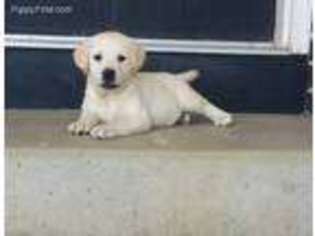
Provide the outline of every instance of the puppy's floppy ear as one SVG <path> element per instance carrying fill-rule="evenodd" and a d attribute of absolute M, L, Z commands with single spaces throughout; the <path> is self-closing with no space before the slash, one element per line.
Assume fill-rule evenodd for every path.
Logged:
<path fill-rule="evenodd" d="M 77 67 L 85 74 L 87 74 L 89 65 L 89 50 L 86 42 L 82 42 L 78 44 L 73 53 L 73 55 L 74 61 Z"/>
<path fill-rule="evenodd" d="M 134 55 L 134 61 L 135 71 L 139 71 L 142 67 L 145 61 L 146 56 L 146 52 L 143 46 L 138 44 L 136 44 Z"/>

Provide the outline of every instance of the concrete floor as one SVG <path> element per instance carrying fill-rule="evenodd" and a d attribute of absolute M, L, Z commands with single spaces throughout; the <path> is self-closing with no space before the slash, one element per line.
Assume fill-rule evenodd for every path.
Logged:
<path fill-rule="evenodd" d="M 72 137 L 65 132 L 65 126 L 77 116 L 76 111 L 12 111 L 6 111 L 6 230 L 8 236 L 93 236 L 242 236 L 311 236 L 311 222 L 312 128 L 311 119 L 302 116 L 270 115 L 236 115 L 236 124 L 228 128 L 217 128 L 206 122 L 160 130 L 156 130 L 150 133 L 112 140 L 95 141 L 87 137 Z"/>

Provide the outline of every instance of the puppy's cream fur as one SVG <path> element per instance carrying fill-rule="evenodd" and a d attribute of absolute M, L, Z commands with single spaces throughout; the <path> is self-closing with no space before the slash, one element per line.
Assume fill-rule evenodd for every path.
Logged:
<path fill-rule="evenodd" d="M 69 133 L 78 134 L 88 134 L 95 138 L 108 138 L 133 134 L 147 131 L 154 127 L 160 127 L 171 126 L 181 117 L 182 113 L 196 113 L 201 114 L 212 120 L 215 125 L 227 125 L 232 122 L 232 116 L 226 112 L 218 108 L 210 103 L 191 88 L 188 82 L 198 78 L 198 72 L 194 70 L 176 74 L 163 72 L 159 73 L 139 72 L 145 60 L 145 50 L 132 39 L 122 34 L 115 32 L 106 32 L 97 35 L 78 45 L 74 52 L 74 60 L 76 65 L 86 74 L 87 80 L 85 95 L 79 119 L 68 126 Z M 111 69 L 115 71 L 115 88 L 106 88 L 101 84 L 103 83 L 102 72 L 106 69 Z M 100 60 L 95 59 L 96 54 L 101 56 Z M 121 56 L 125 57 L 123 61 L 118 59 Z"/>

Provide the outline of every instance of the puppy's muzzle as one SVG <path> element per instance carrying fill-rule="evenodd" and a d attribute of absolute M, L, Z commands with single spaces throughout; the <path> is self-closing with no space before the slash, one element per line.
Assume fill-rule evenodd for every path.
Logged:
<path fill-rule="evenodd" d="M 115 70 L 111 69 L 105 69 L 102 73 L 102 87 L 105 88 L 110 89 L 115 88 L 118 86 L 115 84 L 116 78 L 116 74 Z"/>

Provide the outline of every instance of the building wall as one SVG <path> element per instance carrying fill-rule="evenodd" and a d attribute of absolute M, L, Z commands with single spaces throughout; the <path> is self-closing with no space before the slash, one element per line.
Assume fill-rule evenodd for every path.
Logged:
<path fill-rule="evenodd" d="M 155 71 L 166 71 L 175 72 L 195 68 L 201 70 L 201 78 L 192 84 L 194 88 L 214 103 L 232 112 L 260 112 L 297 113 L 303 110 L 307 76 L 307 62 L 305 57 L 291 56 L 243 56 L 221 55 L 175 54 L 149 54 L 144 70 Z M 6 49 L 6 76 L 5 86 L 6 90 L 5 100 L 7 108 L 78 108 L 82 99 L 85 80 L 73 63 L 71 50 L 10 49 Z"/>

